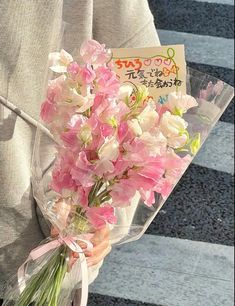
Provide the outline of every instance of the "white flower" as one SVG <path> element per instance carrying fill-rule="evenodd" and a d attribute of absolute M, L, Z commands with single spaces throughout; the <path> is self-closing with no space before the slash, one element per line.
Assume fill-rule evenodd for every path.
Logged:
<path fill-rule="evenodd" d="M 136 119 L 132 119 L 127 121 L 128 125 L 128 126 L 130 129 L 135 135 L 136 136 L 138 136 L 142 135 L 142 130 L 138 120 Z"/>
<path fill-rule="evenodd" d="M 106 159 L 111 161 L 115 161 L 118 157 L 119 153 L 119 144 L 115 137 L 111 136 L 113 137 L 108 137 L 106 138 L 104 143 L 100 148 L 98 152 L 99 158 L 102 159 Z"/>
<path fill-rule="evenodd" d="M 155 108 L 153 104 L 149 103 L 145 108 L 139 115 L 137 118 L 140 126 L 142 130 L 142 132 L 150 131 L 151 129 L 155 127 L 158 121 L 159 117 L 158 113 L 155 110 Z"/>
<path fill-rule="evenodd" d="M 80 129 L 79 136 L 79 137 L 84 144 L 90 144 L 92 140 L 92 130 L 90 126 L 89 125 L 85 125 Z"/>
<path fill-rule="evenodd" d="M 82 100 L 79 100 L 83 103 L 82 106 L 77 109 L 77 112 L 82 113 L 86 111 L 93 106 L 94 102 L 94 99 L 95 95 L 90 95 L 85 97 L 81 96 L 80 99 Z"/>
<path fill-rule="evenodd" d="M 187 112 L 190 108 L 198 106 L 198 104 L 195 98 L 189 95 L 184 95 L 180 92 L 173 92 L 168 95 L 168 101 L 164 104 L 173 114 L 182 116 L 183 114 Z"/>
<path fill-rule="evenodd" d="M 51 70 L 58 73 L 63 73 L 67 71 L 67 67 L 73 60 L 72 56 L 64 50 L 62 48 L 61 52 L 53 52 L 49 54 L 49 65 Z"/>
<path fill-rule="evenodd" d="M 140 136 L 141 135 L 145 132 L 152 130 L 156 125 L 159 119 L 158 113 L 155 111 L 154 106 L 153 104 L 149 103 L 145 108 L 137 117 L 137 118 L 129 120 L 128 123 L 129 128 L 131 129 L 136 136 Z"/>
<path fill-rule="evenodd" d="M 125 100 L 125 98 L 129 98 L 131 95 L 133 91 L 133 87 L 130 85 L 122 85 L 119 90 L 118 97 L 121 100 Z"/>
<path fill-rule="evenodd" d="M 180 116 L 174 115 L 167 111 L 163 115 L 161 119 L 160 125 L 160 129 L 163 134 L 167 139 L 169 146 L 173 147 L 174 148 L 178 148 L 184 146 L 186 143 L 188 138 L 187 134 L 186 129 L 188 125 L 186 121 L 182 118 Z"/>
<path fill-rule="evenodd" d="M 140 137 L 140 138 L 148 149 L 151 156 L 155 156 L 162 153 L 162 151 L 166 149 L 167 144 L 167 140 L 164 136 L 160 131 L 154 131 L 154 133 L 144 132 Z"/>

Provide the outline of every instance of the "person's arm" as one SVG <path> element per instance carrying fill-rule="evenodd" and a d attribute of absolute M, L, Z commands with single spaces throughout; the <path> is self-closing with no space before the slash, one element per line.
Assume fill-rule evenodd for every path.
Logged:
<path fill-rule="evenodd" d="M 155 28 L 153 16 L 150 10 L 147 0 L 94 0 L 93 38 L 104 44 L 111 48 L 129 48 L 159 46 L 160 44 L 159 38 Z"/>

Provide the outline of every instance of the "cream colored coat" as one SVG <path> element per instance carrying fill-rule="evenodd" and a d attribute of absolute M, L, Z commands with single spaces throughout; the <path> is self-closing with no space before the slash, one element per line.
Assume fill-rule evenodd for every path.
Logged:
<path fill-rule="evenodd" d="M 16 273 L 18 267 L 26 257 L 29 251 L 44 238 L 37 215 L 30 182 L 30 167 L 35 134 L 35 125 L 39 117 L 39 111 L 47 78 L 47 60 L 49 52 L 57 50 L 61 47 L 75 55 L 76 55 L 82 41 L 92 37 L 110 47 L 139 47 L 159 45 L 159 40 L 154 26 L 153 18 L 148 6 L 147 0 L 33 0 L 0 0 L 0 10 L 1 14 L 0 23 L 0 293 L 3 288 L 5 280 L 12 274 Z M 94 280 L 97 275 L 99 267 L 94 267 L 90 272 L 90 283 Z"/>

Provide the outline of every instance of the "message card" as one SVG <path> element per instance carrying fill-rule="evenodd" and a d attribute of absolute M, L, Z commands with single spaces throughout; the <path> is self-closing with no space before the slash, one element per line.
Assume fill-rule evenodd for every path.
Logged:
<path fill-rule="evenodd" d="M 185 50 L 183 45 L 170 45 L 172 46 L 167 46 L 144 48 L 112 49 L 113 55 L 113 59 L 115 67 L 115 71 L 122 82 L 131 83 L 136 85 L 144 84 L 149 90 L 150 94 L 155 100 L 162 99 L 171 92 L 176 91 L 180 91 L 185 94 L 186 92 L 186 71 Z"/>

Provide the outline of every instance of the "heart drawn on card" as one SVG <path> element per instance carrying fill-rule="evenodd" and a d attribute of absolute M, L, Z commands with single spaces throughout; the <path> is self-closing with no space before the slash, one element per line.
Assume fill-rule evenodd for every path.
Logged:
<path fill-rule="evenodd" d="M 160 66 L 162 63 L 162 59 L 160 58 L 156 58 L 154 61 L 155 66 Z"/>
<path fill-rule="evenodd" d="M 150 59 L 145 59 L 144 62 L 145 67 L 146 66 L 150 66 L 152 62 L 152 60 Z"/>
<path fill-rule="evenodd" d="M 164 60 L 164 64 L 167 66 L 170 66 L 172 62 L 173 61 L 169 58 L 168 58 Z"/>

